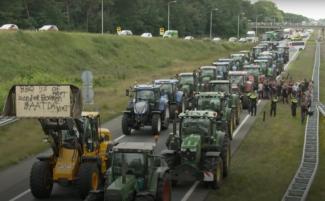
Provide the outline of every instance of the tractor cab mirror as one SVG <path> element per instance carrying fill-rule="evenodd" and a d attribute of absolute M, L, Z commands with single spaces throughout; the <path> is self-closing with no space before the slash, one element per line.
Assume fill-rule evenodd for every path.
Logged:
<path fill-rule="evenodd" d="M 125 91 L 125 95 L 128 96 L 130 95 L 130 93 L 129 89 L 126 89 Z"/>

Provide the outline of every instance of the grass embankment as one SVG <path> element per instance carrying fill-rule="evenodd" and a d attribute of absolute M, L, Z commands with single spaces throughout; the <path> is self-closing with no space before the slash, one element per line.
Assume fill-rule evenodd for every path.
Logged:
<path fill-rule="evenodd" d="M 211 192 L 207 200 L 210 201 L 216 200 L 231 201 L 243 200 L 241 201 L 270 201 L 281 200 L 298 167 L 301 157 L 304 138 L 304 131 L 305 127 L 300 123 L 300 110 L 297 110 L 297 118 L 291 118 L 290 105 L 279 102 L 277 110 L 278 115 L 274 118 L 269 117 L 270 103 L 267 103 L 263 110 L 265 110 L 267 115 L 265 123 L 263 120 L 263 112 L 258 116 L 248 135 L 243 141 L 239 149 L 232 159 L 231 173 L 220 190 Z M 289 74 L 295 80 L 301 80 L 305 78 L 309 79 L 311 78 L 314 59 L 315 46 L 313 42 L 309 42 L 306 50 L 299 55 L 296 61 L 292 63 L 289 69 Z"/>
<path fill-rule="evenodd" d="M 21 83 L 71 83 L 81 86 L 80 76 L 83 70 L 91 70 L 94 76 L 95 103 L 105 121 L 119 114 L 124 108 L 126 104 L 125 89 L 137 82 L 148 82 L 156 78 L 168 78 L 182 71 L 191 71 L 201 65 L 210 63 L 216 58 L 226 56 L 233 52 L 244 49 L 249 49 L 250 45 L 241 45 L 222 42 L 217 44 L 205 41 L 164 40 L 157 38 L 148 39 L 137 37 L 121 37 L 109 35 L 102 36 L 93 34 L 69 33 L 42 33 L 20 32 L 16 33 L 0 33 L 0 63 L 1 67 L 0 78 L 0 109 L 11 85 Z M 0 169 L 42 150 L 47 147 L 41 140 L 43 136 L 38 122 L 31 120 L 27 121 L 23 120 L 0 129 Z"/>
<path fill-rule="evenodd" d="M 319 164 L 316 176 L 314 182 L 311 187 L 307 200 L 310 201 L 317 201 L 324 200 L 325 196 L 325 117 L 321 116 L 320 114 L 319 129 Z M 321 44 L 321 55 L 320 76 L 320 101 L 325 104 L 325 44 L 323 41 Z"/>

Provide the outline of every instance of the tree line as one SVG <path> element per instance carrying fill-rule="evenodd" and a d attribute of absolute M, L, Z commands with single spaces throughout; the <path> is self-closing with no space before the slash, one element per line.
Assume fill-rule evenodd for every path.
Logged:
<path fill-rule="evenodd" d="M 285 22 L 283 21 L 296 22 L 308 21 L 309 19 L 303 16 L 289 13 L 285 13 L 277 8 L 275 4 L 269 1 L 259 1 L 253 4 L 249 1 L 245 0 L 177 0 L 177 3 L 170 3 L 170 17 L 171 29 L 175 29 L 179 31 L 180 35 L 208 36 L 210 28 L 210 18 L 211 10 L 217 8 L 218 10 L 213 12 L 213 31 L 214 35 L 223 36 L 236 36 L 238 19 L 240 20 L 240 31 L 243 35 L 248 29 L 248 22 L 262 21 Z M 0 0 L 0 24 L 11 23 L 16 24 L 23 29 L 35 29 L 47 24 L 55 24 L 62 30 L 71 31 L 94 32 L 101 32 L 101 20 L 102 0 Z M 167 7 L 169 0 L 103 0 L 104 20 L 104 31 L 110 33 L 116 33 L 116 27 L 132 30 L 136 34 L 140 34 L 144 32 L 150 32 L 155 35 L 159 35 L 159 28 L 163 27 L 167 30 Z"/>

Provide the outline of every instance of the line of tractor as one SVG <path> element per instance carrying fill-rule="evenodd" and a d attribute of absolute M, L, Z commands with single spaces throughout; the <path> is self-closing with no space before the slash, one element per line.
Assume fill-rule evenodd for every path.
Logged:
<path fill-rule="evenodd" d="M 259 44 L 251 50 L 242 51 L 227 58 L 219 59 L 208 66 L 203 66 L 192 72 L 179 73 L 171 79 L 163 79 L 155 80 L 149 84 L 137 84 L 126 90 L 126 95 L 130 97 L 126 109 L 123 113 L 121 125 L 123 134 L 127 135 L 135 135 L 133 130 L 140 130 L 146 126 L 151 126 L 152 136 L 159 136 L 162 130 L 167 129 L 172 121 L 173 130 L 165 143 L 166 149 L 159 153 L 155 150 L 156 143 L 123 142 L 119 143 L 113 140 L 109 129 L 101 128 L 100 113 L 93 111 L 85 111 L 82 102 L 81 89 L 72 85 L 16 85 L 11 88 L 4 109 L 4 116 L 15 118 L 31 118 L 38 119 L 45 135 L 45 139 L 52 148 L 52 155 L 39 157 L 32 167 L 30 175 L 30 189 L 33 196 L 39 199 L 50 198 L 54 182 L 62 186 L 74 185 L 79 191 L 80 197 L 89 201 L 95 200 L 102 201 L 172 201 L 171 189 L 185 178 L 193 179 L 204 183 L 207 188 L 217 189 L 221 187 L 222 180 L 230 174 L 231 154 L 231 142 L 235 130 L 240 123 L 240 115 L 243 110 L 250 108 L 252 99 L 256 98 L 256 90 L 258 83 L 270 78 L 275 79 L 283 70 L 283 65 L 289 61 L 289 48 L 286 43 L 273 41 L 266 41 Z"/>

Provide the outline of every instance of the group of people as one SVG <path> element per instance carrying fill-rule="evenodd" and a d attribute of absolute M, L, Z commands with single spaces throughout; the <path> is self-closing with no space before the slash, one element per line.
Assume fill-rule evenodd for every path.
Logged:
<path fill-rule="evenodd" d="M 254 87 L 257 92 L 252 92 L 250 95 L 250 106 L 249 111 L 252 116 L 256 116 L 257 99 L 268 99 L 271 101 L 270 116 L 276 116 L 277 104 L 280 100 L 284 104 L 289 104 L 290 102 L 291 108 L 291 113 L 292 117 L 296 117 L 297 113 L 297 109 L 299 105 L 301 109 L 301 122 L 304 123 L 306 115 L 311 113 L 309 110 L 312 101 L 312 97 L 313 81 L 305 79 L 300 81 L 294 81 L 292 78 L 288 79 L 284 79 L 278 80 L 265 78 L 263 81 L 261 81 Z"/>

